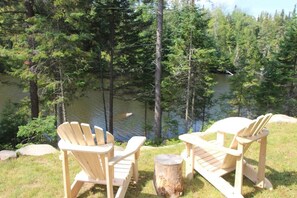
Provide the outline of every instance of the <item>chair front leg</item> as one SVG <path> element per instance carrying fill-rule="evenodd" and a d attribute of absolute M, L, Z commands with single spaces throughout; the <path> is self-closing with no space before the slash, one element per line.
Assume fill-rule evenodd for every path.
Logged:
<path fill-rule="evenodd" d="M 237 193 L 240 194 L 242 193 L 243 174 L 243 167 L 244 163 L 243 158 L 243 145 L 239 143 L 238 146 L 238 150 L 242 153 L 241 155 L 237 157 L 236 165 L 235 178 L 234 191 L 237 195 Z"/>
<path fill-rule="evenodd" d="M 113 190 L 112 179 L 113 179 L 112 175 L 111 171 L 112 173 L 113 166 L 110 166 L 108 162 L 109 162 L 109 159 L 108 154 L 105 154 L 105 163 L 106 179 L 107 195 L 108 198 L 112 198 L 114 197 Z"/>
<path fill-rule="evenodd" d="M 139 160 L 135 159 L 133 161 L 133 177 L 134 183 L 137 183 L 138 181 L 139 176 L 138 169 L 138 161 Z"/>
<path fill-rule="evenodd" d="M 262 188 L 264 188 L 265 172 L 266 155 L 267 138 L 267 136 L 266 136 L 261 139 L 260 144 L 259 160 L 258 169 L 257 177 L 257 181 L 256 186 Z"/>
<path fill-rule="evenodd" d="M 62 152 L 62 159 L 63 175 L 64 190 L 64 194 L 65 198 L 71 198 L 71 188 L 70 183 L 69 170 L 68 155 L 67 151 L 64 150 L 60 152 Z"/>
<path fill-rule="evenodd" d="M 193 149 L 194 149 L 192 144 L 186 143 L 186 150 L 187 154 L 186 161 L 186 170 L 185 175 L 186 173 L 186 178 L 191 179 L 193 178 L 194 166 L 194 153 Z"/>

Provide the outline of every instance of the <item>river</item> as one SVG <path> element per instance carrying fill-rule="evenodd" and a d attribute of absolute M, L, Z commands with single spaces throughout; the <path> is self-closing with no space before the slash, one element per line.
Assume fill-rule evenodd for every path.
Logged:
<path fill-rule="evenodd" d="M 136 101 L 127 101 L 116 98 L 114 100 L 114 135 L 117 141 L 126 141 L 134 135 L 144 135 L 145 111 L 145 106 L 143 103 Z M 75 121 L 89 123 L 92 125 L 97 125 L 105 130 L 104 107 L 103 105 L 102 92 L 90 90 L 84 96 L 72 101 L 70 105 L 66 107 L 67 117 L 67 121 Z M 17 102 L 29 94 L 24 92 L 22 89 L 17 83 L 17 81 L 6 75 L 0 75 L 0 112 L 2 112 L 4 106 L 7 101 Z M 214 86 L 214 98 L 217 99 L 221 94 L 226 93 L 229 89 L 228 75 L 217 74 L 215 79 L 218 83 Z M 177 129 L 179 133 L 183 132 L 183 119 L 171 113 L 167 113 L 163 113 L 163 124 L 167 125 L 164 121 L 169 116 L 177 120 L 179 124 L 178 129 Z M 152 126 L 153 122 L 154 112 L 147 108 L 147 123 Z M 219 105 L 214 105 L 210 110 L 215 116 L 220 112 Z M 200 123 L 199 121 L 194 124 L 194 131 L 199 131 L 200 127 Z M 108 101 L 108 93 L 105 93 L 106 101 Z M 149 132 L 147 136 L 152 137 L 152 132 Z M 170 132 L 168 132 L 169 136 Z"/>

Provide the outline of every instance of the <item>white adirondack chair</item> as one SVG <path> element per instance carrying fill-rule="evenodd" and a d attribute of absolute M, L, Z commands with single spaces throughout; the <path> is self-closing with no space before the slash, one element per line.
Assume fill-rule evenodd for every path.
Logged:
<path fill-rule="evenodd" d="M 180 135 L 179 138 L 186 143 L 186 150 L 184 154 L 186 162 L 186 174 L 187 178 L 192 179 L 194 170 L 195 170 L 199 173 L 215 187 L 226 197 L 242 197 L 242 186 L 243 176 L 245 176 L 255 183 L 257 187 L 272 189 L 272 185 L 269 180 L 265 176 L 265 169 L 266 149 L 268 130 L 264 128 L 267 123 L 272 116 L 272 114 L 267 114 L 264 116 L 260 116 L 255 120 L 250 120 L 246 118 L 227 118 L 216 123 L 205 132 L 202 132 Z M 253 142 L 259 142 L 260 144 L 258 171 L 244 160 L 244 154 Z M 221 176 L 233 171 L 235 170 L 235 182 L 233 186 Z M 224 147 L 226 134 L 233 135 L 234 137 L 229 147 Z M 203 137 L 216 132 L 216 139 L 214 140 L 206 141 Z M 244 126 L 239 126 L 240 122 Z"/>
<path fill-rule="evenodd" d="M 104 140 L 104 134 L 101 128 L 95 126 L 95 135 L 92 134 L 90 126 L 87 124 L 80 124 L 77 122 L 70 122 L 72 123 L 65 122 L 58 127 L 57 131 L 61 139 L 58 144 L 58 145 L 62 152 L 63 159 L 63 166 L 64 188 L 65 197 L 76 197 L 83 184 L 87 182 L 106 185 L 108 198 L 114 197 L 113 186 L 119 186 L 115 197 L 124 197 L 131 179 L 132 175 L 135 182 L 138 180 L 138 167 L 137 163 L 140 153 L 140 148 L 146 140 L 146 138 L 142 136 L 135 136 L 130 139 L 125 150 L 120 152 L 114 152 L 114 138 L 111 134 L 107 132 L 107 144 Z M 68 153 L 71 153 L 79 163 L 82 169 L 76 176 L 72 185 L 70 186 Z"/>

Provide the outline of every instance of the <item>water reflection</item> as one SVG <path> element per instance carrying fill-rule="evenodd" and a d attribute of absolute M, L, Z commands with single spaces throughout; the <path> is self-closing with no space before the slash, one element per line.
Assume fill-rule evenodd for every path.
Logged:
<path fill-rule="evenodd" d="M 145 112 L 143 103 L 136 101 L 128 101 L 120 100 L 114 97 L 114 135 L 117 140 L 125 141 L 129 139 L 135 135 L 144 135 Z M 67 114 L 67 120 L 72 121 L 84 122 L 89 123 L 100 127 L 106 130 L 104 114 L 104 107 L 103 103 L 102 92 L 93 90 L 86 92 L 85 96 L 75 100 L 66 108 Z M 153 123 L 153 111 L 147 109 L 147 123 Z M 108 101 L 108 93 L 105 93 L 105 100 Z M 126 113 L 133 113 L 129 116 L 125 116 Z M 108 109 L 108 105 L 106 108 Z"/>
<path fill-rule="evenodd" d="M 145 111 L 145 105 L 141 102 L 129 100 L 129 101 L 114 98 L 114 135 L 116 140 L 125 141 L 136 135 L 144 135 Z M 91 90 L 86 92 L 84 96 L 74 100 L 71 103 L 66 109 L 68 121 L 75 121 L 89 123 L 94 126 L 96 125 L 106 130 L 104 114 L 104 109 L 102 96 L 102 92 Z M 0 111 L 2 111 L 6 101 L 10 100 L 13 102 L 17 102 L 29 94 L 28 93 L 24 93 L 21 88 L 17 85 L 17 81 L 6 75 L 0 75 Z M 221 94 L 228 92 L 229 88 L 228 77 L 225 75 L 216 75 L 215 79 L 218 83 L 214 88 L 214 98 L 218 99 Z M 178 121 L 178 133 L 184 133 L 184 123 L 182 118 L 172 113 L 163 112 L 163 127 L 166 128 L 164 120 L 169 117 Z M 151 109 L 147 109 L 147 123 L 152 126 L 153 125 L 154 113 Z M 220 107 L 216 104 L 209 110 L 215 117 L 220 114 Z M 198 120 L 193 126 L 195 131 L 199 131 L 201 123 Z M 108 93 L 107 91 L 105 100 L 108 104 Z M 124 115 L 127 113 L 133 113 L 129 116 Z M 152 137 L 152 133 L 150 130 L 149 137 Z"/>

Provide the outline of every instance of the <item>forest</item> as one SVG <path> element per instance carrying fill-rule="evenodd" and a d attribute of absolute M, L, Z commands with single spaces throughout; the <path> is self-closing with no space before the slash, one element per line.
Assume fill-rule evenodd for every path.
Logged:
<path fill-rule="evenodd" d="M 113 98 L 122 97 L 143 102 L 147 108 L 156 109 L 156 90 L 159 85 L 160 112 L 173 112 L 185 119 L 185 132 L 191 130 L 191 125 L 196 119 L 206 123 L 210 121 L 211 113 L 208 108 L 224 100 L 226 104 L 222 110 L 229 116 L 242 116 L 252 118 L 268 112 L 297 116 L 297 22 L 296 9 L 292 8 L 292 12 L 277 11 L 273 14 L 263 12 L 257 17 L 249 15 L 236 7 L 229 13 L 225 13 L 222 8 L 208 9 L 197 6 L 194 1 L 112 0 L 1 0 L 0 5 L 0 72 L 20 80 L 25 91 L 29 93 L 25 99 L 16 104 L 8 101 L 0 117 L 0 149 L 14 148 L 18 145 L 33 142 L 55 142 L 57 125 L 66 121 L 67 104 L 88 89 L 108 91 L 109 99 L 105 100 L 106 124 L 109 132 L 113 132 Z M 217 73 L 232 74 L 230 92 L 221 97 L 219 101 L 213 101 L 213 87 L 216 83 L 213 76 Z M 162 128 L 159 123 L 155 126 L 156 139 L 162 138 Z M 161 38 L 161 45 L 158 45 L 158 38 Z M 157 34 L 160 26 L 162 31 Z"/>

